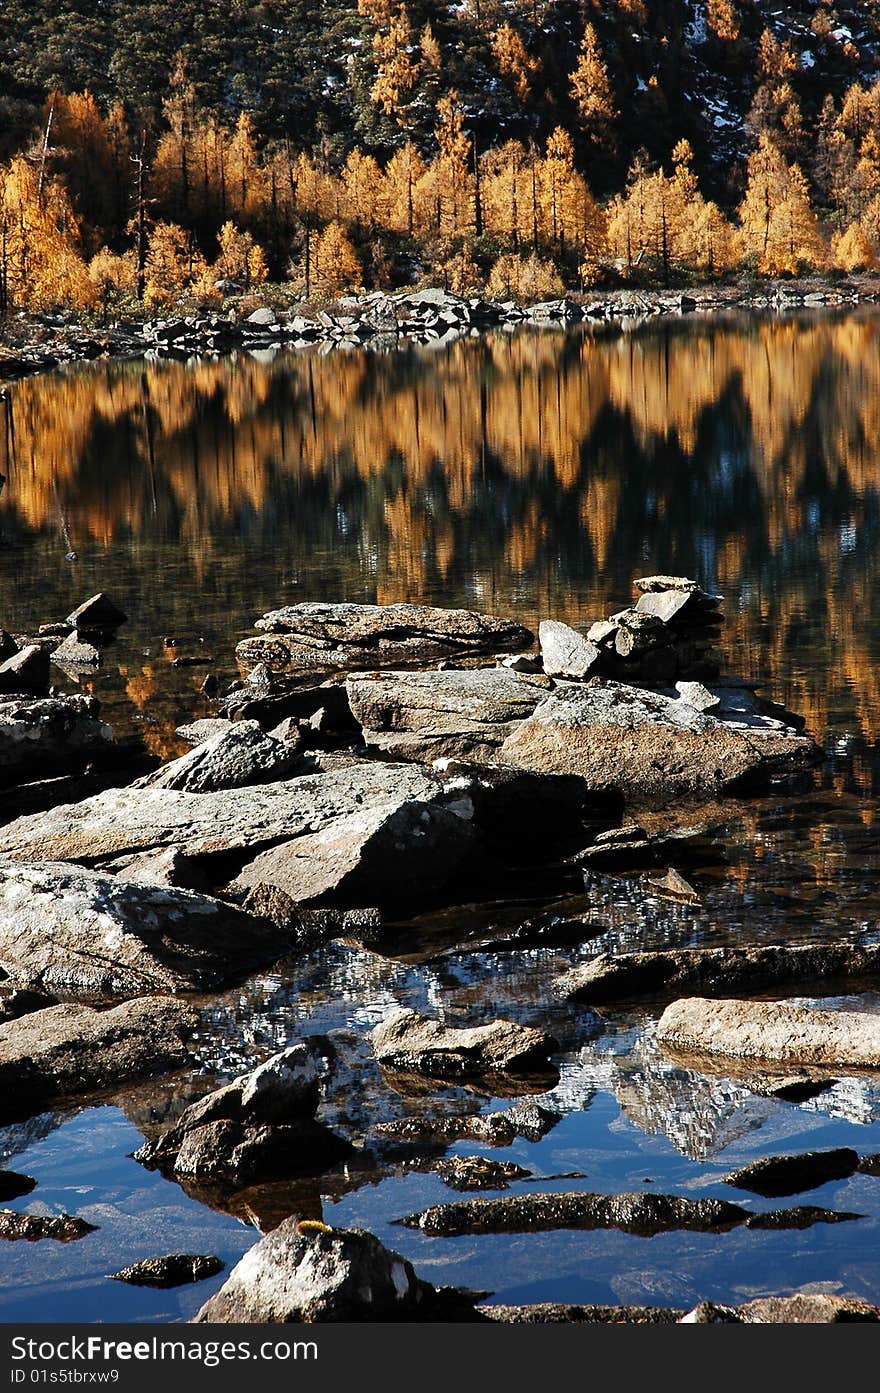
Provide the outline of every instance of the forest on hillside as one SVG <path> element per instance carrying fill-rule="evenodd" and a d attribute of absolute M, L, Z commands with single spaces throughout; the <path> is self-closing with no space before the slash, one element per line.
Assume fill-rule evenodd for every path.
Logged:
<path fill-rule="evenodd" d="M 457 291 L 535 297 L 594 286 L 655 282 L 673 285 L 737 274 L 781 276 L 820 270 L 873 270 L 880 255 L 880 1 L 770 5 L 761 0 L 461 0 L 261 0 L 5 0 L 0 19 L 0 311 L 103 307 L 137 301 L 166 306 L 188 294 L 209 303 L 271 278 L 305 298 L 332 298 L 348 288 L 389 288 L 431 279 Z"/>

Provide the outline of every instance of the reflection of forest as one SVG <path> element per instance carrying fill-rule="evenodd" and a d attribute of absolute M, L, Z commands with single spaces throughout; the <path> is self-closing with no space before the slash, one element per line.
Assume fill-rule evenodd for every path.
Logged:
<path fill-rule="evenodd" d="M 425 599 L 515 610 L 532 619 L 549 612 L 579 623 L 627 599 L 632 575 L 659 566 L 692 571 L 728 596 L 728 644 L 741 671 L 767 677 L 819 733 L 842 719 L 869 741 L 880 735 L 880 677 L 866 614 L 872 595 L 880 457 L 880 318 L 666 327 L 609 339 L 523 334 L 460 342 L 443 355 L 313 356 L 101 367 L 19 383 L 0 440 L 0 528 L 15 544 L 60 529 L 72 545 L 128 550 L 135 571 L 182 541 L 193 588 L 222 566 L 229 593 L 231 556 L 255 558 L 271 598 L 272 559 L 301 559 L 302 598 L 343 588 L 353 597 Z M 241 576 L 236 618 L 253 612 L 253 593 Z"/>

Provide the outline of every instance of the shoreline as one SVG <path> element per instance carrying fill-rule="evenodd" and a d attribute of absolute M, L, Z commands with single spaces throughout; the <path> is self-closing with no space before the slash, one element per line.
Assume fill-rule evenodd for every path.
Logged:
<path fill-rule="evenodd" d="M 465 336 L 476 337 L 494 331 L 512 332 L 520 328 L 567 329 L 581 325 L 627 332 L 653 320 L 719 319 L 745 313 L 763 317 L 808 311 L 847 311 L 880 303 L 880 277 L 865 276 L 836 281 L 821 278 L 743 285 L 716 285 L 670 290 L 629 289 L 570 295 L 529 305 L 477 297 L 461 297 L 438 287 L 346 296 L 326 306 L 299 303 L 282 309 L 267 303 L 244 314 L 251 297 L 222 311 L 196 309 L 185 303 L 165 316 L 119 319 L 99 328 L 71 312 L 17 316 L 0 326 L 0 390 L 14 382 L 72 364 L 111 361 L 223 357 L 235 352 L 309 348 L 390 351 L 418 345 L 441 348 Z"/>

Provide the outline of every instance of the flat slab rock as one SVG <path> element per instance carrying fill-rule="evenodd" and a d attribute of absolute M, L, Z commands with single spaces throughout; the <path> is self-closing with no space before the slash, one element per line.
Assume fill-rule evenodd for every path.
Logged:
<path fill-rule="evenodd" d="M 241 1183 L 324 1168 L 350 1154 L 351 1145 L 313 1119 L 318 1103 L 318 1077 L 315 1059 L 305 1041 L 281 1051 L 255 1069 L 190 1105 L 176 1122 L 155 1141 L 147 1143 L 134 1153 L 134 1158 L 146 1166 L 181 1175 Z"/>
<path fill-rule="evenodd" d="M 237 659 L 244 668 L 264 662 L 271 670 L 301 672 L 374 669 L 430 663 L 447 658 L 487 655 L 500 651 L 519 652 L 533 644 L 533 635 L 524 627 L 508 619 L 462 610 L 451 610 L 406 604 L 380 605 L 305 603 L 269 612 L 255 623 L 267 636 L 245 639 L 236 648 Z"/>
<path fill-rule="evenodd" d="M 579 680 L 585 678 L 598 667 L 602 656 L 600 650 L 589 638 L 559 621 L 543 620 L 539 627 L 539 639 L 544 672 L 548 675 Z"/>
<path fill-rule="evenodd" d="M 33 1242 L 48 1239 L 65 1243 L 77 1240 L 96 1230 L 96 1226 L 78 1217 L 65 1214 L 59 1215 L 47 1215 L 25 1214 L 8 1210 L 0 1210 L 0 1240 Z"/>
<path fill-rule="evenodd" d="M 498 753 L 498 761 L 526 768 L 579 775 L 593 792 L 618 790 L 631 802 L 658 802 L 681 797 L 704 798 L 747 791 L 816 762 L 821 752 L 812 740 L 774 716 L 763 718 L 759 712 L 743 713 L 743 718 L 729 721 L 691 707 L 686 702 L 618 683 L 591 681 L 586 685 L 553 691 L 507 739 Z"/>
<path fill-rule="evenodd" d="M 338 849 L 332 838 L 347 833 L 354 850 L 400 813 L 415 814 L 411 821 L 403 820 L 413 836 L 396 835 L 386 840 L 399 870 L 404 868 L 403 850 L 415 853 L 425 840 L 424 812 L 435 829 L 442 825 L 455 840 L 454 867 L 459 866 L 458 852 L 470 846 L 473 806 L 457 789 L 448 792 L 442 780 L 413 766 L 360 762 L 334 770 L 270 784 L 208 793 L 192 793 L 157 787 L 112 789 L 89 799 L 11 822 L 4 830 L 4 853 L 13 860 L 72 860 L 97 866 L 108 865 L 123 875 L 127 864 L 143 866 L 143 855 L 174 847 L 180 877 L 193 872 L 214 882 L 227 880 L 230 860 L 242 867 L 241 887 L 267 880 L 299 901 L 307 881 L 328 888 L 327 866 Z M 435 804 L 441 810 L 448 804 L 456 810 L 454 822 L 430 818 Z M 244 871 L 268 847 L 273 851 L 256 873 Z M 317 837 L 327 829 L 330 843 Z M 440 867 L 436 837 L 433 849 Z M 343 867 L 351 875 L 351 858 Z"/>
<path fill-rule="evenodd" d="M 700 1232 L 723 1232 L 745 1223 L 750 1216 L 748 1210 L 723 1200 L 711 1199 L 692 1200 L 675 1196 L 637 1193 L 616 1195 L 572 1192 L 564 1193 L 519 1195 L 501 1198 L 466 1200 L 435 1206 L 408 1216 L 401 1221 L 405 1226 L 418 1229 L 431 1236 L 449 1236 L 494 1233 L 518 1233 L 564 1229 L 587 1230 L 613 1228 L 644 1237 L 677 1230 Z"/>
<path fill-rule="evenodd" d="M 712 1000 L 694 997 L 673 1001 L 661 1015 L 656 1036 L 665 1047 L 680 1051 L 818 1066 L 848 1066 L 867 1069 L 880 1068 L 880 1017 L 862 1012 L 811 1009 L 777 1001 Z"/>
<path fill-rule="evenodd" d="M 537 1065 L 545 1065 L 556 1042 L 542 1031 L 498 1019 L 490 1024 L 464 1029 L 448 1028 L 411 1010 L 399 1008 L 371 1032 L 370 1038 L 377 1060 L 395 1069 L 415 1071 L 437 1077 L 479 1075 L 498 1070 L 526 1070 Z"/>
<path fill-rule="evenodd" d="M 77 695 L 58 697 L 19 696 L 0 697 L 0 778 L 64 771 L 79 766 L 98 755 L 106 755 L 112 747 L 113 735 L 110 726 L 99 719 L 99 703 L 94 698 Z"/>
<path fill-rule="evenodd" d="M 211 1277 L 222 1271 L 225 1265 L 223 1261 L 214 1255 L 170 1254 L 143 1260 L 128 1266 L 111 1275 L 111 1279 L 132 1285 L 166 1289 L 194 1283 Z"/>
<path fill-rule="evenodd" d="M 166 996 L 143 997 L 103 1012 L 80 1004 L 60 1004 L 0 1026 L 0 1118 L 27 1116 L 40 1109 L 46 1101 L 59 1096 L 87 1093 L 180 1068 L 189 1059 L 188 1043 L 200 1019 L 196 1010 Z"/>
<path fill-rule="evenodd" d="M 791 1195 L 815 1188 L 831 1181 L 846 1179 L 856 1171 L 859 1165 L 859 1154 L 851 1148 L 837 1148 L 824 1151 L 811 1151 L 796 1155 L 765 1157 L 735 1170 L 724 1177 L 724 1183 L 766 1197 L 777 1197 Z"/>
<path fill-rule="evenodd" d="M 61 862 L 33 862 L 22 864 L 0 863 L 0 966 L 16 984 L 40 990 L 105 997 L 212 989 L 280 958 L 287 949 L 288 937 L 271 923 L 211 897 L 186 890 L 132 883 Z"/>
<path fill-rule="evenodd" d="M 229 1275 L 222 1288 L 198 1311 L 195 1322 L 266 1323 L 299 1323 L 449 1319 L 473 1317 L 471 1303 L 453 1293 L 439 1290 L 418 1278 L 411 1264 L 366 1231 L 338 1229 L 300 1223 L 293 1215 L 246 1253 Z"/>
<path fill-rule="evenodd" d="M 205 793 L 274 782 L 288 778 L 298 763 L 299 752 L 297 747 L 264 732 L 256 721 L 242 721 L 230 724 L 210 735 L 186 754 L 137 781 L 135 786 L 164 788 L 196 793 Z"/>
<path fill-rule="evenodd" d="M 547 695 L 547 680 L 501 668 L 455 671 L 413 672 L 404 671 L 351 676 L 345 684 L 353 717 L 361 726 L 367 746 L 390 758 L 412 759 L 427 762 L 440 758 L 472 759 L 484 762 L 492 760 L 505 741 Z"/>
<path fill-rule="evenodd" d="M 826 984 L 835 980 L 868 980 L 880 977 L 880 945 L 835 944 L 798 944 L 662 950 L 596 956 L 554 981 L 554 993 L 570 1000 L 597 1003 L 654 995 L 690 993 L 706 996 L 728 996 L 733 992 L 762 992 L 796 984 Z"/>

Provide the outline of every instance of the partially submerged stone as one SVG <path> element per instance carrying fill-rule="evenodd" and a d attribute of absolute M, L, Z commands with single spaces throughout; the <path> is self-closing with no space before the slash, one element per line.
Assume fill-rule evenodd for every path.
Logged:
<path fill-rule="evenodd" d="M 79 1004 L 61 1004 L 0 1026 L 0 1120 L 30 1115 L 58 1096 L 76 1095 L 114 1087 L 181 1067 L 190 1058 L 188 1044 L 200 1019 L 195 1009 L 165 996 L 142 997 L 104 1012 Z"/>
<path fill-rule="evenodd" d="M 349 1155 L 352 1149 L 345 1140 L 313 1119 L 318 1103 L 318 1077 L 314 1056 L 305 1042 L 287 1048 L 255 1069 L 193 1103 L 157 1140 L 145 1143 L 133 1156 L 144 1165 L 175 1174 L 242 1184 L 272 1177 L 320 1170 Z"/>
<path fill-rule="evenodd" d="M 279 959 L 287 949 L 287 937 L 271 923 L 214 898 L 186 890 L 128 882 L 66 863 L 36 862 L 17 864 L 0 862 L 0 967 L 21 987 L 100 997 L 210 989 L 244 976 L 249 971 Z"/>
<path fill-rule="evenodd" d="M 75 632 L 68 635 L 52 652 L 52 660 L 58 667 L 75 669 L 101 666 L 102 661 L 101 652 L 95 645 L 79 637 L 79 633 Z"/>
<path fill-rule="evenodd" d="M 793 1155 L 765 1157 L 737 1169 L 723 1177 L 725 1183 L 766 1197 L 777 1197 L 791 1195 L 815 1188 L 831 1181 L 846 1179 L 855 1172 L 859 1164 L 858 1152 L 850 1148 L 836 1148 L 825 1151 L 812 1151 Z"/>
<path fill-rule="evenodd" d="M 755 1230 L 804 1230 L 819 1223 L 834 1224 L 853 1221 L 866 1217 L 858 1213 L 843 1211 L 835 1211 L 815 1206 L 800 1206 L 787 1209 L 774 1210 L 767 1213 L 753 1214 L 748 1221 L 746 1227 Z"/>
<path fill-rule="evenodd" d="M 438 1021 L 426 1018 L 411 1010 L 399 1007 L 371 1032 L 371 1042 L 378 1061 L 400 1070 L 412 1070 L 435 1077 L 475 1076 L 499 1070 L 527 1070 L 536 1066 L 545 1066 L 556 1042 L 544 1032 L 512 1022 L 498 1020 L 486 1025 L 463 1029 L 445 1027 Z"/>
<path fill-rule="evenodd" d="M 211 1297 L 194 1319 L 198 1322 L 228 1322 L 238 1324 L 421 1320 L 473 1318 L 471 1303 L 454 1293 L 438 1290 L 417 1277 L 410 1263 L 367 1232 L 301 1224 L 293 1215 L 246 1253 L 217 1294 Z"/>
<path fill-rule="evenodd" d="M 137 786 L 165 788 L 194 793 L 207 793 L 280 781 L 288 778 L 297 766 L 299 750 L 289 743 L 265 733 L 256 721 L 243 721 L 229 724 L 198 742 L 191 751 L 137 781 Z"/>
<path fill-rule="evenodd" d="M 42 697 L 48 693 L 50 678 L 50 663 L 48 650 L 39 644 L 28 644 L 0 663 L 0 694 L 28 694 Z"/>
<path fill-rule="evenodd" d="M 456 1140 L 471 1140 L 493 1147 L 508 1147 L 518 1136 L 532 1143 L 542 1140 L 562 1119 L 562 1114 L 531 1101 L 525 1100 L 507 1109 L 480 1114 L 410 1117 L 376 1125 L 375 1135 L 390 1142 L 427 1148 L 445 1145 Z"/>
<path fill-rule="evenodd" d="M 549 695 L 507 739 L 498 753 L 499 761 L 520 767 L 579 775 L 591 791 L 618 790 L 632 802 L 664 802 L 677 798 L 714 798 L 723 794 L 749 791 L 814 764 L 822 755 L 813 741 L 775 718 L 763 718 L 756 712 L 746 721 L 729 722 L 665 696 L 615 682 L 592 682 L 582 686 L 567 686 Z"/>
<path fill-rule="evenodd" d="M 57 1215 L 39 1215 L 0 1209 L 0 1240 L 33 1242 L 48 1239 L 65 1243 L 77 1240 L 96 1230 L 96 1226 L 79 1217 L 65 1214 Z"/>
<path fill-rule="evenodd" d="M 445 659 L 490 655 L 500 651 L 518 652 L 532 645 L 533 635 L 522 626 L 508 619 L 462 610 L 441 609 L 409 604 L 379 605 L 307 603 L 272 611 L 256 622 L 256 627 L 265 631 L 266 637 L 246 639 L 237 646 L 236 654 L 243 667 L 265 662 L 271 669 L 304 673 L 371 669 L 426 664 Z"/>
<path fill-rule="evenodd" d="M 199 1282 L 215 1275 L 222 1271 L 225 1265 L 223 1261 L 214 1255 L 187 1254 L 176 1253 L 143 1260 L 127 1266 L 111 1275 L 111 1279 L 131 1285 L 166 1289 Z"/>
<path fill-rule="evenodd" d="M 505 1190 L 513 1180 L 530 1178 L 533 1173 L 513 1162 L 499 1161 L 476 1155 L 472 1156 L 454 1156 L 440 1162 L 434 1167 L 437 1173 L 449 1188 L 460 1191 L 491 1189 Z"/>
<path fill-rule="evenodd" d="M 819 1066 L 848 1066 L 859 1069 L 880 1069 L 880 1017 L 861 1012 L 818 1010 L 776 1001 L 711 1000 L 691 997 L 671 1002 L 661 1017 L 656 1035 L 663 1045 L 674 1050 Z"/>
<path fill-rule="evenodd" d="M 95 698 L 78 695 L 42 698 L 25 696 L 0 697 L 0 780 L 36 776 L 47 773 L 61 773 L 80 767 L 90 760 L 108 755 L 112 748 L 112 729 L 99 719 L 100 706 Z"/>
<path fill-rule="evenodd" d="M 81 604 L 68 616 L 66 622 L 80 632 L 114 630 L 126 622 L 127 616 L 110 598 L 105 592 L 99 592 Z"/>
<path fill-rule="evenodd" d="M 829 983 L 873 980 L 880 977 L 880 945 L 859 945 L 845 942 L 828 944 L 790 944 L 708 948 L 690 948 L 598 955 L 556 979 L 554 990 L 558 995 L 572 1000 L 595 1003 L 649 996 L 689 993 L 704 996 L 728 996 L 734 993 L 760 993 L 785 987 L 814 985 L 827 992 Z"/>
<path fill-rule="evenodd" d="M 431 1236 L 448 1236 L 494 1233 L 519 1233 L 565 1229 L 587 1230 L 615 1228 L 644 1237 L 677 1230 L 700 1232 L 724 1232 L 746 1222 L 750 1211 L 726 1201 L 706 1198 L 694 1200 L 671 1195 L 638 1193 L 611 1195 L 583 1192 L 518 1195 L 493 1199 L 474 1199 L 438 1205 L 408 1216 L 400 1222 L 408 1227 L 417 1228 Z"/>
<path fill-rule="evenodd" d="M 0 1202 L 5 1203 L 11 1200 L 19 1198 L 31 1192 L 36 1186 L 36 1179 L 10 1170 L 0 1170 Z"/>

